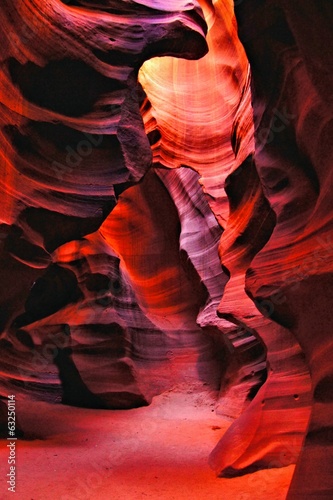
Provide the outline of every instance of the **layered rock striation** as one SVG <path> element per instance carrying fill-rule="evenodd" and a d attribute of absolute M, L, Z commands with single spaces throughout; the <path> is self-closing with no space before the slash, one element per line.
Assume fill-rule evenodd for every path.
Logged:
<path fill-rule="evenodd" d="M 137 81 L 138 70 L 145 60 L 158 55 L 191 58 L 201 57 L 207 50 L 205 39 L 206 25 L 198 3 L 175 1 L 171 4 L 142 2 L 28 1 L 2 2 L 0 9 L 2 21 L 1 34 L 1 177 L 1 294 L 0 301 L 2 394 L 7 395 L 9 387 L 20 394 L 87 407 L 127 408 L 147 403 L 155 392 L 171 382 L 166 374 L 148 391 L 140 381 L 132 358 L 155 360 L 165 357 L 175 343 L 161 328 L 150 321 L 137 300 L 132 282 L 121 265 L 121 257 L 98 229 L 111 213 L 123 191 L 141 180 L 152 165 L 152 155 L 140 113 L 140 105 L 146 97 Z M 203 343 L 203 351 L 212 349 L 210 339 L 201 341 L 202 332 L 195 322 L 196 304 L 205 293 L 198 282 L 199 298 L 194 298 L 188 278 L 184 275 L 184 322 L 189 321 L 194 332 L 189 341 L 196 359 L 196 342 Z M 166 232 L 167 237 L 176 238 L 179 223 L 172 203 L 163 191 L 162 202 L 175 213 Z M 164 283 L 176 290 L 179 269 Z M 134 220 L 132 225 L 137 232 L 145 221 Z M 149 352 L 149 347 L 155 343 L 155 352 Z M 160 252 L 169 252 L 166 245 Z"/>
<path fill-rule="evenodd" d="M 276 216 L 276 224 L 268 242 L 253 259 L 246 273 L 246 290 L 255 302 L 265 301 L 268 305 L 270 317 L 293 334 L 299 343 L 311 375 L 311 416 L 304 443 L 288 498 L 331 498 L 333 491 L 330 452 L 332 416 L 331 405 L 331 316 L 330 312 L 332 252 L 331 238 L 332 220 L 330 132 L 332 120 L 332 98 L 331 85 L 332 73 L 331 36 L 333 12 L 330 2 L 314 3 L 310 1 L 289 3 L 282 1 L 263 4 L 244 1 L 236 9 L 240 37 L 246 49 L 252 69 L 252 95 L 256 141 L 255 162 L 264 194 Z"/>
<path fill-rule="evenodd" d="M 216 410 L 223 416 L 238 417 L 212 451 L 209 461 L 218 475 L 227 477 L 298 462 L 288 498 L 332 498 L 333 492 L 330 450 L 332 430 L 331 306 L 332 222 L 330 137 L 332 118 L 332 7 L 328 0 L 315 3 L 309 0 L 229 1 L 171 1 L 3 0 L 1 4 L 0 113 L 1 278 L 0 297 L 0 386 L 3 399 L 10 389 L 20 397 L 91 408 L 129 408 L 149 404 L 153 396 L 178 383 L 198 380 L 220 391 Z M 5 401 L 0 401 L 1 425 L 5 419 Z"/>

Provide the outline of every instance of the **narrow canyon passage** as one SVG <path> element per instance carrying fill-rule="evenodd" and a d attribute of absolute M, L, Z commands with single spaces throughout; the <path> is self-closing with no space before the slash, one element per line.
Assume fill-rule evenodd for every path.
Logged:
<path fill-rule="evenodd" d="M 330 1 L 288 0 L 2 0 L 0 7 L 0 419 L 1 499 L 16 493 L 21 499 L 184 498 L 307 500 L 333 497 L 332 411 L 332 272 L 333 268 L 332 141 L 333 8 Z"/>

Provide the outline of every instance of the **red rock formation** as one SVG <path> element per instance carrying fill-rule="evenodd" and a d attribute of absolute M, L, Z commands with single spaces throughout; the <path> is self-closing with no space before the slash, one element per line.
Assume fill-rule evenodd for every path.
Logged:
<path fill-rule="evenodd" d="M 206 11 L 208 23 L 211 27 L 207 37 L 209 53 L 198 61 L 182 61 L 180 65 L 174 58 L 159 58 L 146 62 L 140 70 L 139 78 L 149 98 L 151 106 L 143 106 L 143 115 L 147 134 L 152 135 L 154 164 L 174 169 L 183 165 L 195 170 L 200 174 L 200 183 L 203 187 L 208 203 L 221 226 L 225 227 L 229 210 L 224 185 L 227 175 L 238 167 L 253 150 L 253 123 L 250 105 L 249 66 L 243 48 L 238 40 L 231 2 L 219 2 L 214 5 L 214 14 Z M 216 318 L 216 312 L 224 286 L 224 279 L 219 292 L 214 294 L 200 313 L 198 320 L 199 324 L 227 342 L 235 365 L 226 376 L 231 382 L 222 388 L 221 413 L 235 416 L 239 414 L 249 393 L 257 385 L 264 373 L 264 350 L 247 326 L 240 327 L 229 321 Z M 233 392 L 228 398 L 224 397 L 226 390 L 234 384 Z M 209 271 L 208 265 L 200 275 L 206 280 Z M 215 277 L 215 287 L 219 283 Z M 194 249 L 196 243 L 192 237 Z"/>
<path fill-rule="evenodd" d="M 237 8 L 240 35 L 249 56 L 253 75 L 253 101 L 256 136 L 255 163 L 264 193 L 276 216 L 276 224 L 268 242 L 255 257 L 247 271 L 246 288 L 256 302 L 267 301 L 272 319 L 291 331 L 301 346 L 311 373 L 312 385 L 312 413 L 305 441 L 288 498 L 331 498 L 333 494 L 332 465 L 330 455 L 332 418 L 330 382 L 332 378 L 331 357 L 332 347 L 331 336 L 332 320 L 330 312 L 332 252 L 331 245 L 332 219 L 330 133 L 332 120 L 331 89 L 332 68 L 331 35 L 333 12 L 331 2 L 314 3 L 310 1 L 288 3 L 284 1 L 263 3 L 243 1 Z"/>
<path fill-rule="evenodd" d="M 328 1 L 316 2 L 199 0 L 205 16 L 196 2 L 138 0 L 93 2 L 89 0 L 2 0 L 1 7 L 0 125 L 1 267 L 0 306 L 1 349 L 0 384 L 2 397 L 12 390 L 21 397 L 93 408 L 131 408 L 149 403 L 151 398 L 177 381 L 200 380 L 217 388 L 222 380 L 217 412 L 238 418 L 215 447 L 209 460 L 218 475 L 230 477 L 266 467 L 281 467 L 295 462 L 302 449 L 288 498 L 332 498 L 333 492 L 330 450 L 332 430 L 331 306 L 332 224 L 330 152 L 332 55 L 331 46 L 332 8 Z M 6 418 L 4 402 L 0 400 L 0 426 Z M 204 15 L 209 29 L 206 46 Z M 239 36 L 232 4 L 236 7 Z"/>
<path fill-rule="evenodd" d="M 155 161 L 172 168 L 185 164 L 198 171 L 210 205 L 216 217 L 225 228 L 220 247 L 221 262 L 232 276 L 226 287 L 220 307 L 214 299 L 201 313 L 198 320 L 202 326 L 214 326 L 231 345 L 233 361 L 224 377 L 219 406 L 220 414 L 238 416 L 243 408 L 256 395 L 249 408 L 223 438 L 212 454 L 211 464 L 220 475 L 234 475 L 266 466 L 283 466 L 296 461 L 309 415 L 309 381 L 300 348 L 288 331 L 275 325 L 261 314 L 264 304 L 259 312 L 245 293 L 245 273 L 255 255 L 267 243 L 275 225 L 275 216 L 265 198 L 253 163 L 245 157 L 252 153 L 252 113 L 249 100 L 248 67 L 236 34 L 231 4 L 215 3 L 215 21 L 208 35 L 209 53 L 205 58 L 196 62 L 187 62 L 181 65 L 173 59 L 150 61 L 143 66 L 140 79 L 152 104 L 152 109 L 145 110 L 146 130 L 150 132 L 157 128 L 162 136 L 153 147 Z M 268 380 L 257 396 L 258 386 L 265 378 L 265 358 L 262 341 L 267 349 L 268 367 Z M 218 82 L 208 96 L 206 88 L 207 74 Z M 225 208 L 226 197 L 223 184 L 226 184 L 230 207 L 230 216 Z M 272 409 L 281 404 L 281 412 L 272 419 Z M 284 453 L 292 442 L 293 452 L 285 458 Z M 183 115 L 189 116 L 190 124 L 183 122 Z M 190 71 L 193 75 L 189 87 L 188 78 Z M 216 308 L 223 320 L 216 319 Z M 293 381 L 286 388 L 286 379 Z M 220 110 L 215 108 L 220 99 Z M 261 403 L 265 393 L 265 406 Z M 173 93 L 169 92 L 172 81 Z M 206 142 L 209 148 L 202 146 Z"/>
<path fill-rule="evenodd" d="M 332 495 L 328 465 L 323 483 L 319 474 L 300 485 L 298 479 L 312 461 L 308 457 L 312 452 L 316 457 L 329 440 L 329 405 L 328 384 L 330 379 L 329 362 L 322 358 L 330 355 L 328 336 L 324 334 L 314 343 L 314 332 L 318 331 L 318 314 L 303 315 L 304 304 L 314 304 L 321 316 L 326 316 L 323 309 L 328 307 L 328 300 L 320 299 L 318 274 L 325 274 L 325 287 L 329 287 L 330 237 L 330 206 L 328 198 L 329 166 L 328 140 L 330 117 L 330 105 L 324 105 L 324 100 L 330 102 L 330 74 L 324 61 L 329 43 L 327 36 L 331 10 L 326 2 L 323 15 L 309 1 L 300 17 L 298 7 L 291 7 L 284 2 L 271 2 L 254 6 L 247 1 L 238 3 L 237 13 L 241 37 L 252 65 L 254 118 L 256 131 L 255 170 L 249 160 L 227 180 L 231 213 L 225 225 L 221 216 L 224 197 L 215 195 L 220 177 L 224 180 L 230 172 L 243 162 L 245 155 L 251 153 L 250 143 L 245 141 L 244 129 L 238 122 L 249 114 L 245 99 L 235 94 L 239 112 L 231 115 L 228 126 L 225 119 L 223 129 L 205 127 L 208 115 L 203 113 L 196 122 L 195 104 L 199 102 L 203 111 L 218 100 L 204 92 L 204 76 L 194 77 L 213 53 L 215 68 L 221 66 L 225 69 L 228 50 L 221 51 L 222 41 L 214 54 L 214 29 L 218 24 L 220 11 L 227 8 L 215 2 L 217 18 L 208 36 L 211 51 L 204 60 L 193 64 L 191 87 L 186 84 L 189 64 L 178 69 L 177 62 L 152 61 L 144 66 L 141 79 L 154 108 L 147 115 L 146 125 L 148 131 L 157 126 L 163 136 L 154 149 L 155 160 L 170 167 L 187 164 L 202 174 L 201 180 L 213 211 L 226 230 L 222 238 L 220 253 L 222 262 L 231 274 L 219 310 L 220 316 L 243 327 L 265 342 L 269 367 L 268 379 L 248 409 L 222 440 L 212 455 L 212 465 L 223 474 L 234 474 L 260 466 L 279 467 L 297 459 L 309 416 L 309 377 L 304 355 L 312 374 L 315 401 L 309 433 L 302 455 L 290 495 Z M 215 147 L 214 132 L 220 138 L 232 128 L 233 141 L 228 147 Z M 309 20 L 317 17 L 322 20 L 323 34 L 321 39 L 313 25 L 308 31 Z M 224 166 L 215 172 L 208 156 L 221 154 L 220 164 Z M 174 88 L 170 101 L 163 92 L 172 80 Z M 200 142 L 211 131 L 210 149 L 204 148 Z M 191 117 L 191 125 L 182 126 L 181 118 L 188 111 Z M 310 31 L 315 39 L 314 47 L 310 47 L 306 34 Z M 228 164 L 232 144 L 237 160 Z M 206 178 L 213 172 L 216 183 L 211 187 Z M 227 91 L 226 79 L 216 89 Z M 292 446 L 292 456 L 287 459 L 285 451 Z M 313 299 L 311 280 L 315 288 L 317 299 Z M 245 293 L 245 289 L 254 301 L 256 309 Z M 227 332 L 227 325 L 220 324 L 221 331 Z M 195 97 L 190 107 L 192 87 Z M 329 319 L 324 331 L 330 332 Z M 154 67 L 159 69 L 157 77 L 153 71 Z M 321 416 L 325 407 L 326 417 Z M 176 130 L 180 132 L 175 140 Z M 200 155 L 195 153 L 200 147 Z"/>
<path fill-rule="evenodd" d="M 130 406 L 146 399 L 137 384 L 132 363 L 127 359 L 140 344 L 132 339 L 139 336 L 135 328 L 160 332 L 145 316 L 136 302 L 131 285 L 125 278 L 120 301 L 119 290 L 112 288 L 114 282 L 121 283 L 119 260 L 112 249 L 104 245 L 99 234 L 90 242 L 81 239 L 86 235 L 95 232 L 112 210 L 120 193 L 133 182 L 139 181 L 151 166 L 151 153 L 139 110 L 144 94 L 137 82 L 137 73 L 143 61 L 158 54 L 192 58 L 201 57 L 207 50 L 204 38 L 206 26 L 198 4 L 175 1 L 166 8 L 163 3 L 153 9 L 148 2 L 48 2 L 28 1 L 2 2 L 0 9 L 2 22 L 0 37 L 2 46 L 0 78 L 1 112 L 0 144 L 2 152 L 0 190 L 2 203 L 1 222 L 1 310 L 2 380 L 8 387 L 8 378 L 25 393 L 32 393 L 51 399 L 59 399 L 59 374 L 63 386 L 65 402 L 87 406 Z M 118 302 L 118 309 L 129 311 L 124 322 L 114 310 L 106 319 L 100 316 L 114 294 Z M 100 381 L 93 372 L 94 358 L 101 360 L 101 352 L 112 358 Z M 119 390 L 133 396 L 123 396 L 117 399 Z M 112 385 L 113 374 L 118 382 Z"/>
<path fill-rule="evenodd" d="M 309 417 L 310 407 L 309 393 L 310 387 L 308 371 L 299 345 L 287 329 L 275 324 L 270 320 L 271 312 L 269 304 L 264 301 L 252 302 L 245 292 L 245 274 L 255 254 L 265 245 L 275 225 L 275 217 L 264 196 L 253 161 L 248 161 L 227 179 L 226 188 L 230 201 L 230 217 L 221 241 L 220 253 L 223 264 L 230 272 L 231 276 L 218 309 L 219 315 L 251 330 L 252 334 L 264 342 L 267 352 L 267 379 L 247 409 L 241 416 L 228 430 L 211 455 L 211 464 L 217 472 L 224 476 L 236 475 L 241 473 L 254 471 L 263 467 L 281 467 L 295 462 L 298 456 Z"/>

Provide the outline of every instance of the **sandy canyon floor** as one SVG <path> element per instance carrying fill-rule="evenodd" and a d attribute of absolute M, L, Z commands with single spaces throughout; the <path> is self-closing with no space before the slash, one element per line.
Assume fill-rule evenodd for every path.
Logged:
<path fill-rule="evenodd" d="M 0 497 L 4 500 L 14 498 L 21 500 L 86 500 L 103 499 L 122 500 L 153 499 L 176 500 L 182 499 L 239 500 L 285 500 L 294 466 L 261 471 L 238 478 L 228 479 L 216 478 L 208 463 L 209 453 L 231 423 L 215 414 L 215 395 L 202 385 L 195 384 L 191 386 L 178 386 L 155 398 L 150 406 L 127 411 L 96 411 L 42 403 L 17 403 L 17 414 L 27 438 L 18 440 L 16 448 L 17 469 L 16 494 L 8 492 L 6 482 L 8 449 L 5 440 L 0 441 Z"/>

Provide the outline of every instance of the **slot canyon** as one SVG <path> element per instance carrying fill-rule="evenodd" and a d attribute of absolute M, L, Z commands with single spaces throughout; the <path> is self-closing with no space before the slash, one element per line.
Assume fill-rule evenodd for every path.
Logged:
<path fill-rule="evenodd" d="M 314 500 L 333 499 L 333 172 L 330 168 L 333 130 L 333 4 L 328 0 L 3 0 L 0 5 L 0 420 L 0 498 L 27 500 L 161 499 L 168 500 Z"/>

